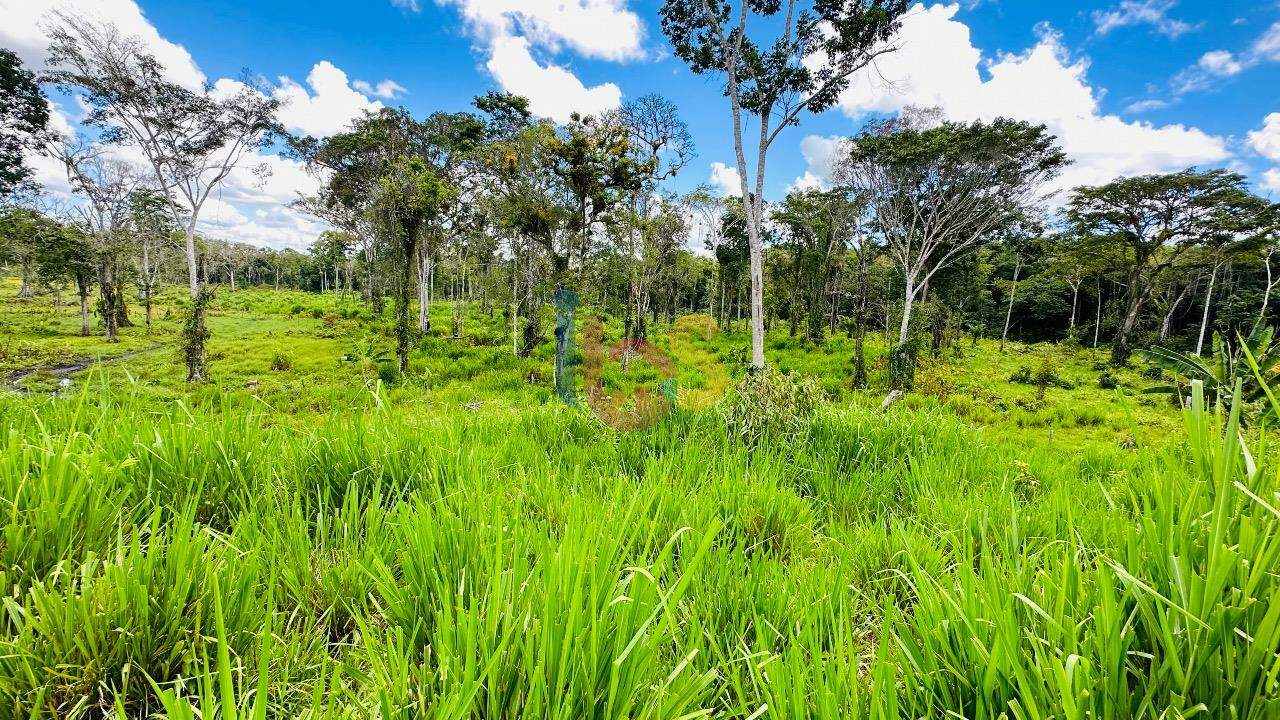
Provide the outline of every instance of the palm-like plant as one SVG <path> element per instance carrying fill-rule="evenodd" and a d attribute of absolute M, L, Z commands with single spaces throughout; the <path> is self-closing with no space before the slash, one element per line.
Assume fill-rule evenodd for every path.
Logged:
<path fill-rule="evenodd" d="M 1234 347 L 1215 333 L 1213 340 L 1213 355 L 1209 358 L 1161 347 L 1138 351 L 1138 355 L 1156 367 L 1174 374 L 1181 379 L 1176 384 L 1151 387 L 1144 392 L 1173 394 L 1183 405 L 1190 394 L 1191 382 L 1198 380 L 1203 383 L 1206 400 L 1229 405 L 1233 396 L 1233 388 L 1238 380 L 1242 386 L 1241 399 L 1247 403 L 1263 399 L 1270 388 L 1274 393 L 1280 386 L 1280 342 L 1273 343 L 1273 329 L 1258 323 L 1247 338 L 1237 336 L 1239 341 Z M 1255 361 L 1260 372 L 1254 373 L 1241 350 Z"/>

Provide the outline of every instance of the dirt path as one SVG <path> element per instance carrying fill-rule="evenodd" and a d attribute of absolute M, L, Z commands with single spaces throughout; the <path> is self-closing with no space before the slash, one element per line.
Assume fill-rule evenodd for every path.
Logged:
<path fill-rule="evenodd" d="M 111 356 L 95 359 L 84 359 L 70 363 L 55 366 L 41 365 L 13 372 L 6 382 L 11 388 L 20 392 L 24 392 L 22 388 L 17 387 L 22 381 L 39 372 L 46 371 L 55 376 L 64 377 L 83 371 L 97 365 L 113 364 L 156 351 L 168 346 L 161 344 L 155 344 L 148 347 Z"/>

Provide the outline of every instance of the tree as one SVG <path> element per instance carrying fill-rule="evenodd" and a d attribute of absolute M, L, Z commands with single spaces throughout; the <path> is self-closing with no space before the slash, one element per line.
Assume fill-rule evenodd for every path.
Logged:
<path fill-rule="evenodd" d="M 397 354 L 399 368 L 402 373 L 407 371 L 410 338 L 409 317 L 414 267 L 422 234 L 429 223 L 435 220 L 455 198 L 457 192 L 439 177 L 420 156 L 402 156 L 394 161 L 377 186 L 374 207 L 377 219 L 396 244 L 400 269 L 396 316 Z"/>
<path fill-rule="evenodd" d="M 161 263 L 165 251 L 174 246 L 173 234 L 181 225 L 174 222 L 163 196 L 152 189 L 140 188 L 130 194 L 128 200 L 128 221 L 130 230 L 134 237 L 138 254 L 138 270 L 137 277 L 145 314 L 145 322 L 148 333 L 153 329 L 153 299 L 159 285 Z"/>
<path fill-rule="evenodd" d="M 909 3 L 905 0 L 736 0 L 703 0 L 665 0 L 660 11 L 662 27 L 675 52 L 696 73 L 725 74 L 725 95 L 729 98 L 735 151 L 750 247 L 752 367 L 764 369 L 763 202 L 768 151 L 783 129 L 798 124 L 802 112 L 820 113 L 835 103 L 853 75 L 879 56 L 896 49 L 888 43 Z M 755 118 L 759 130 L 755 145 L 754 191 L 748 171 L 743 113 Z M 767 45 L 752 39 L 770 31 L 779 32 Z"/>
<path fill-rule="evenodd" d="M 855 231 L 860 205 L 850 201 L 849 193 L 839 190 L 826 191 L 806 190 L 789 194 L 773 218 L 784 226 L 791 241 L 793 279 L 792 288 L 798 307 L 792 309 L 791 323 L 794 330 L 800 317 L 804 317 L 806 338 L 819 344 L 825 338 L 827 298 L 832 292 L 832 282 L 840 260 L 844 254 L 846 239 Z"/>
<path fill-rule="evenodd" d="M 0 201 L 4 201 L 16 193 L 29 181 L 31 173 L 25 162 L 26 153 L 38 147 L 50 117 L 49 106 L 33 73 L 23 67 L 20 58 L 11 50 L 0 48 Z"/>
<path fill-rule="evenodd" d="M 91 333 L 89 299 L 96 270 L 92 244 L 81 230 L 73 225 L 44 220 L 40 240 L 35 253 L 35 262 L 40 276 L 48 282 L 71 281 L 76 287 L 79 301 L 81 324 L 80 335 L 87 336 Z"/>
<path fill-rule="evenodd" d="M 97 267 L 100 308 L 108 341 L 117 342 L 119 326 L 130 326 L 124 292 L 126 269 L 125 258 L 131 251 L 130 220 L 133 194 L 144 187 L 142 173 L 127 162 L 106 156 L 106 146 L 79 138 L 55 138 L 48 145 L 48 151 L 63 163 L 72 190 L 86 201 L 74 207 L 92 243 Z"/>
<path fill-rule="evenodd" d="M 913 306 L 926 293 L 930 280 L 953 261 L 1034 216 L 1041 186 L 1067 163 L 1066 157 L 1045 126 L 1001 118 L 971 123 L 934 122 L 910 112 L 904 116 L 872 125 L 855 138 L 837 170 L 839 180 L 867 196 L 876 229 L 883 237 L 888 252 L 903 277 L 903 306 L 895 353 L 907 352 Z"/>
<path fill-rule="evenodd" d="M 632 270 L 628 301 L 624 316 L 624 334 L 638 339 L 646 336 L 644 317 L 653 278 L 652 266 L 645 261 L 646 249 L 654 245 L 653 240 L 644 233 L 656 226 L 650 222 L 650 200 L 662 182 L 676 176 L 694 156 L 694 145 L 686 123 L 679 117 L 676 105 L 660 96 L 651 94 L 625 103 L 619 112 L 619 119 L 627 131 L 630 148 L 638 160 L 640 177 L 630 198 L 630 220 L 627 231 L 619 234 L 628 242 L 624 250 Z"/>
<path fill-rule="evenodd" d="M 1206 171 L 1188 169 L 1177 173 L 1120 178 L 1104 185 L 1074 189 L 1066 210 L 1066 218 L 1077 233 L 1096 237 L 1120 250 L 1117 260 L 1127 288 L 1126 306 L 1112 346 L 1112 363 L 1123 364 L 1131 353 L 1130 340 L 1142 311 L 1150 300 L 1158 281 L 1190 249 L 1204 243 L 1215 231 L 1215 227 L 1231 209 L 1249 201 L 1244 178 L 1238 174 L 1218 169 Z"/>
<path fill-rule="evenodd" d="M 37 212 L 28 208 L 6 208 L 0 211 L 0 261 L 17 263 L 21 269 L 21 283 L 17 297 L 30 297 L 34 294 L 33 285 L 35 265 L 35 255 L 39 245 L 39 229 L 42 218 Z"/>
<path fill-rule="evenodd" d="M 208 302 L 201 277 L 196 246 L 196 230 L 202 208 L 212 194 L 243 161 L 281 131 L 275 117 L 281 101 L 245 80 L 222 92 L 188 90 L 165 79 L 161 64 L 147 52 L 139 39 L 123 36 L 112 24 L 100 24 L 63 11 L 56 11 L 51 29 L 50 62 L 57 69 L 49 73 L 48 80 L 70 91 L 81 91 L 90 109 L 85 122 L 102 130 L 106 141 L 131 143 L 139 148 L 154 172 L 159 191 L 163 193 L 175 223 L 182 223 L 192 310 L 184 353 L 190 382 L 204 381 L 206 375 L 204 309 Z"/>
<path fill-rule="evenodd" d="M 343 231 L 324 231 L 310 247 L 310 254 L 316 259 L 321 269 L 322 291 L 328 283 L 327 271 L 332 270 L 333 276 L 332 290 L 336 293 L 341 289 L 339 277 L 339 269 L 346 261 L 351 248 L 356 239 Z"/>

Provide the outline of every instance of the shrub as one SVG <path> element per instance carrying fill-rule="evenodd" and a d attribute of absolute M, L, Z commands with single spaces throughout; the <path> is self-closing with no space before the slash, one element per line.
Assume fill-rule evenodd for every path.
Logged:
<path fill-rule="evenodd" d="M 1108 390 L 1117 388 L 1119 384 L 1116 378 L 1109 372 L 1103 372 L 1099 378 L 1099 385 L 1102 389 L 1106 389 Z"/>
<path fill-rule="evenodd" d="M 821 391 L 813 379 L 795 374 L 785 375 L 769 367 L 764 372 L 754 371 L 748 373 L 716 406 L 717 413 L 725 424 L 731 438 L 748 445 L 767 439 L 784 440 L 798 436 L 823 397 Z"/>
<path fill-rule="evenodd" d="M 377 369 L 377 375 L 379 380 L 386 384 L 391 384 L 395 382 L 399 379 L 400 375 L 398 368 L 395 362 L 389 361 L 383 361 L 378 364 Z"/>
<path fill-rule="evenodd" d="M 270 369 L 279 372 L 290 371 L 293 367 L 293 361 L 289 356 L 277 351 L 273 355 L 270 364 Z"/>
<path fill-rule="evenodd" d="M 318 308 L 312 308 L 310 312 L 311 317 L 315 319 L 319 319 L 323 317 L 324 313 L 322 309 Z"/>

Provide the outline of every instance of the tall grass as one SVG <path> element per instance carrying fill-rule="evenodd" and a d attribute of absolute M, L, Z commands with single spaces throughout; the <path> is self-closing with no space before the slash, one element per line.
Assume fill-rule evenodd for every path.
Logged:
<path fill-rule="evenodd" d="M 736 443 L 716 413 L 680 411 L 642 432 L 620 433 L 579 412 L 554 407 L 422 415 L 377 395 L 359 417 L 336 416 L 300 430 L 263 407 L 232 405 L 216 396 L 191 406 L 150 404 L 121 388 L 90 384 L 75 398 L 0 398 L 0 530 L 4 612 L 0 624 L 0 718 L 56 717 L 283 718 L 1078 718 L 1275 717 L 1280 714 L 1280 559 L 1274 454 L 1260 433 L 1247 456 L 1236 416 L 1221 417 L 1199 399 L 1187 414 L 1187 442 L 1167 454 L 1098 448 L 1080 453 L 993 444 L 940 407 L 880 413 L 856 406 L 823 408 L 791 432 Z"/>

